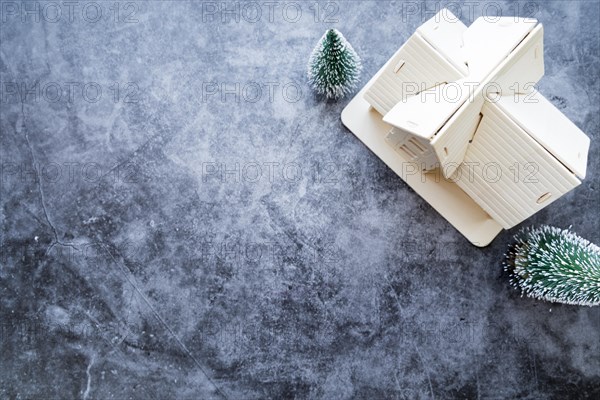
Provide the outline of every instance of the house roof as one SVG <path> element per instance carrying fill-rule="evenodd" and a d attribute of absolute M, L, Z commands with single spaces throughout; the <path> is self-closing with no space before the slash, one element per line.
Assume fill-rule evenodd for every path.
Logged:
<path fill-rule="evenodd" d="M 579 178 L 583 179 L 586 174 L 588 150 L 590 143 L 589 137 L 582 131 L 548 100 L 536 91 L 531 94 L 518 94 L 514 96 L 504 96 L 500 98 L 496 105 L 511 118 L 536 141 Z"/>
<path fill-rule="evenodd" d="M 423 49 L 425 59 L 442 59 L 456 68 L 464 76 L 452 82 L 438 82 L 437 86 L 422 91 L 399 102 L 383 116 L 385 122 L 425 139 L 432 139 L 442 127 L 473 94 L 479 86 L 487 84 L 496 71 L 510 56 L 515 57 L 513 51 L 536 26 L 537 21 L 533 19 L 506 17 L 495 18 L 485 17 L 478 18 L 469 28 L 445 8 L 421 26 L 408 42 L 423 40 L 430 46 Z M 406 63 L 428 64 L 416 58 Z"/>

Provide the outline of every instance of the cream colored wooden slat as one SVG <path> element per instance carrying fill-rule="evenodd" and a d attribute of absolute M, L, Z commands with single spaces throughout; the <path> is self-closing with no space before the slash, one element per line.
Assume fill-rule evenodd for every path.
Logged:
<path fill-rule="evenodd" d="M 505 95 L 517 93 L 529 93 L 534 90 L 532 83 L 538 82 L 544 74 L 543 41 L 543 26 L 538 24 L 516 50 L 512 52 L 504 63 L 496 70 L 491 78 L 491 82 L 497 85 Z M 509 100 L 508 95 L 502 100 Z"/>
<path fill-rule="evenodd" d="M 540 155 L 540 165 L 549 170 L 552 170 L 557 161 L 545 148 L 537 143 L 533 137 L 531 142 L 532 145 L 528 148 Z M 511 123 L 510 125 L 506 124 L 506 123 L 500 127 L 506 129 L 510 129 L 516 132 L 520 132 L 523 131 L 518 125 L 516 121 L 505 113 L 497 106 L 491 107 L 487 107 L 492 112 L 498 115 L 499 120 L 507 121 Z M 561 187 L 566 191 L 570 190 L 572 188 L 571 183 L 580 181 L 572 173 L 567 174 L 569 183 L 564 184 L 564 186 L 559 186 L 563 184 L 563 180 L 552 174 L 544 174 L 543 176 L 551 180 L 554 186 Z M 512 136 L 507 136 L 506 140 L 512 140 L 510 144 L 515 145 L 520 145 L 512 139 Z"/>
<path fill-rule="evenodd" d="M 516 161 L 521 169 L 524 165 L 531 160 L 515 158 L 513 152 L 509 152 L 501 148 L 495 149 L 493 154 L 489 147 L 491 141 L 480 142 L 473 148 L 474 154 L 482 164 L 494 162 L 501 168 L 502 175 L 512 178 L 493 183 L 505 191 L 509 190 L 513 190 L 516 197 L 525 198 L 537 198 L 546 188 L 551 187 L 555 188 L 558 192 L 563 193 L 569 190 L 562 181 L 554 180 L 551 175 L 547 176 L 538 172 L 535 178 L 539 183 L 526 182 L 522 185 L 514 185 L 515 172 L 510 169 Z M 515 144 L 504 143 L 505 149 L 510 148 Z M 549 170 L 546 165 L 542 164 L 542 171 Z M 481 128 L 485 130 L 490 124 L 489 122 Z M 522 171 L 519 170 L 520 174 L 520 179 L 524 179 Z M 523 150 L 529 152 L 530 150 L 525 145 Z M 498 137 L 499 141 L 503 141 L 502 137 Z"/>
<path fill-rule="evenodd" d="M 505 196 L 506 192 L 505 193 L 506 188 L 502 179 L 496 182 L 487 181 L 483 176 L 483 174 L 476 174 L 476 186 L 485 187 L 488 194 L 490 194 L 486 199 L 496 214 L 500 214 L 504 220 L 511 221 L 517 224 L 520 218 L 524 218 L 532 212 L 531 207 L 528 207 L 527 204 L 516 202 L 511 202 L 510 199 L 514 197 L 518 197 L 520 193 L 514 193 L 509 197 Z M 481 153 L 485 153 L 484 148 L 481 146 L 474 150 L 474 157 L 481 159 L 489 159 Z M 505 177 L 507 176 L 512 177 L 505 168 L 501 168 L 501 174 Z M 506 212 L 502 213 L 498 210 L 498 204 L 502 205 L 502 209 Z M 483 165 L 481 170 L 483 173 Z"/>
<path fill-rule="evenodd" d="M 521 128 L 525 130 L 531 136 L 542 146 L 568 168 L 581 178 L 585 178 L 587 166 L 587 156 L 590 143 L 590 139 L 583 132 L 549 101 L 535 90 L 531 95 L 523 95 L 502 97 L 498 103 L 499 108 L 505 113 L 513 118 Z"/>
<path fill-rule="evenodd" d="M 483 97 L 479 96 L 471 101 L 467 101 L 455 114 L 437 134 L 432 141 L 432 145 L 442 166 L 446 166 L 441 170 L 446 178 L 450 177 L 455 171 L 463 160 L 470 140 L 474 133 L 480 121 L 479 114 L 484 102 Z"/>
<path fill-rule="evenodd" d="M 468 69 L 465 63 L 465 57 L 462 45 L 462 38 L 467 28 L 460 20 L 447 9 L 444 9 L 436 18 L 432 18 L 419 27 L 417 30 L 425 40 L 448 60 L 464 75 L 468 74 Z"/>
<path fill-rule="evenodd" d="M 513 146 L 522 146 L 528 152 L 536 153 L 538 157 L 537 165 L 542 171 L 545 170 L 552 171 L 553 167 L 552 158 L 548 158 L 548 154 L 543 148 L 535 146 L 528 146 L 514 140 L 512 135 L 504 135 L 497 138 L 502 143 L 504 147 L 495 150 L 501 153 L 503 149 L 507 149 Z M 548 185 L 555 187 L 565 193 L 573 187 L 564 181 L 560 176 L 555 176 L 552 174 L 539 174 L 539 178 L 544 179 Z M 528 160 L 516 160 L 513 152 L 507 152 L 506 157 L 507 161 L 526 163 Z M 497 124 L 496 129 L 501 130 L 510 130 L 510 127 Z M 513 133 L 517 134 L 520 132 L 515 130 Z M 492 125 L 496 122 L 490 121 Z M 490 143 L 492 146 L 494 143 Z M 485 150 L 485 146 L 482 146 Z"/>
<path fill-rule="evenodd" d="M 508 226 L 513 226 L 513 222 L 504 219 L 503 215 L 510 215 L 510 212 L 506 212 L 499 214 L 495 212 L 493 208 L 486 204 L 486 206 L 482 208 L 486 213 L 502 226 L 503 229 L 507 229 Z M 485 204 L 483 199 L 479 197 L 479 193 L 472 190 L 470 192 L 467 188 L 463 188 L 468 195 L 478 204 Z"/>
<path fill-rule="evenodd" d="M 465 154 L 464 162 L 480 163 L 480 168 L 474 168 L 475 176 L 473 180 L 468 180 L 468 169 L 465 165 L 461 166 L 461 177 L 456 183 L 471 196 L 485 210 L 505 228 L 510 228 L 551 203 L 581 183 L 578 178 L 532 138 L 495 104 L 487 102 L 482 109 L 483 118 L 475 135 Z M 483 166 L 491 162 L 496 163 L 500 168 L 502 175 L 498 182 L 487 182 L 483 174 Z M 536 177 L 537 182 L 524 182 L 524 165 L 528 162 L 536 163 L 539 167 Z M 518 162 L 520 177 L 515 183 L 514 172 L 509 168 Z M 551 193 L 550 198 L 540 204 L 536 201 L 545 193 Z"/>
<path fill-rule="evenodd" d="M 458 170 L 463 172 L 461 179 L 457 180 L 457 184 L 461 182 L 464 184 L 460 185 L 458 185 L 463 190 L 487 213 L 504 228 L 507 229 L 511 226 L 513 222 L 511 217 L 514 216 L 514 208 L 510 204 L 498 203 L 498 200 L 485 195 L 493 192 L 488 186 L 487 182 L 478 175 L 474 175 L 473 181 L 469 181 L 470 184 L 464 185 L 465 175 L 468 171 L 468 170 L 463 163 Z"/>
<path fill-rule="evenodd" d="M 486 198 L 487 203 L 485 208 L 489 214 L 503 221 L 503 227 L 506 229 L 515 225 L 519 222 L 522 216 L 526 214 L 519 206 L 505 201 L 499 194 L 498 189 L 486 182 L 480 175 L 476 179 L 478 181 L 478 187 L 486 187 L 488 193 L 493 195 Z"/>
<path fill-rule="evenodd" d="M 434 86 L 436 83 L 453 81 L 461 77 L 460 72 L 448 61 L 443 58 L 436 50 L 417 34 L 411 36 L 408 40 L 385 65 L 382 74 L 366 89 L 365 98 L 373 108 L 384 116 L 392 107 L 405 98 L 404 83 L 416 83 L 422 90 L 421 83 L 427 88 Z M 400 60 L 404 60 L 405 64 L 397 74 L 393 71 Z"/>

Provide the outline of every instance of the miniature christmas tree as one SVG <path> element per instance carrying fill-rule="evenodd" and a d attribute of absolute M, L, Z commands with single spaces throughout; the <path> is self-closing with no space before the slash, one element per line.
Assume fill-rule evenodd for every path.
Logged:
<path fill-rule="evenodd" d="M 360 58 L 349 43 L 340 32 L 335 29 L 329 29 L 325 33 L 311 54 L 308 65 L 308 75 L 309 81 L 317 93 L 321 94 L 325 94 L 327 98 L 332 98 L 336 99 L 342 97 L 351 91 L 355 87 L 359 80 L 360 74 L 362 68 Z"/>
<path fill-rule="evenodd" d="M 510 249 L 506 256 L 505 265 L 505 270 L 511 274 L 511 284 L 521 289 L 523 294 L 539 299 L 560 303 L 591 306 L 600 304 L 600 248 L 570 231 L 548 226 L 537 228 L 524 229 L 515 236 L 516 242 Z"/>

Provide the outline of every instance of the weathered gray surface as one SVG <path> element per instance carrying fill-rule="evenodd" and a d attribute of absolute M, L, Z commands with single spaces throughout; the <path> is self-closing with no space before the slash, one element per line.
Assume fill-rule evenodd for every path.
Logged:
<path fill-rule="evenodd" d="M 221 22 L 222 13 L 210 16 L 200 3 L 155 1 L 148 3 L 120 3 L 118 20 L 112 3 L 100 3 L 104 17 L 97 23 L 91 3 L 77 2 L 71 22 L 65 4 L 60 20 L 52 24 L 56 12 L 45 3 L 27 2 L 27 8 L 47 13 L 37 23 L 30 14 L 24 23 L 22 3 L 17 16 L 4 2 L 0 33 L 2 212 L 0 398 L 108 399 L 419 398 L 600 398 L 600 309 L 555 305 L 521 298 L 508 284 L 500 259 L 514 231 L 502 233 L 487 249 L 474 248 L 341 125 L 339 115 L 348 99 L 333 104 L 314 97 L 306 87 L 304 64 L 317 39 L 330 25 L 342 30 L 364 60 L 364 83 L 427 17 L 418 13 L 403 21 L 403 2 L 341 2 L 338 10 L 321 2 L 320 23 L 307 3 L 301 3 L 302 17 L 295 23 L 293 7 L 284 19 L 282 3 L 275 3 L 272 19 L 265 4 L 258 23 L 248 7 L 238 21 Z M 540 3 L 536 17 L 545 24 L 546 73 L 540 90 L 593 139 L 585 183 L 522 225 L 547 223 L 572 229 L 599 244 L 599 7 L 597 2 Z M 20 101 L 10 83 L 40 88 Z M 239 93 L 202 96 L 214 89 L 210 81 Z M 66 91 L 70 81 L 79 84 L 55 102 L 57 85 Z M 514 14 L 515 4 L 496 3 L 506 16 Z M 339 22 L 322 22 L 330 11 Z M 215 175 L 215 168 L 240 171 Z M 103 90 L 97 102 L 94 82 Z M 465 6 L 462 21 L 472 22 Z M 481 16 L 485 2 L 473 10 Z"/>

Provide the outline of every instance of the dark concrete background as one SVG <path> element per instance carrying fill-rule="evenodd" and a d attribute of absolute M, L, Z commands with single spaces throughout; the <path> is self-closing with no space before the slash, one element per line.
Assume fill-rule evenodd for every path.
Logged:
<path fill-rule="evenodd" d="M 2 255 L 0 273 L 0 399 L 283 399 L 600 398 L 600 309 L 552 304 L 520 297 L 509 285 L 500 263 L 515 230 L 504 232 L 486 249 L 473 247 L 340 124 L 340 112 L 350 99 L 329 103 L 312 95 L 305 82 L 305 65 L 312 48 L 326 28 L 338 27 L 364 60 L 364 84 L 423 21 L 436 3 L 385 1 L 319 2 L 318 15 L 312 2 L 262 4 L 260 19 L 254 6 L 229 1 L 232 15 L 219 11 L 220 2 L 76 2 L 72 4 L 36 2 L 3 2 L 0 30 Z M 544 24 L 546 73 L 539 90 L 592 138 L 587 177 L 582 185 L 522 224 L 568 226 L 590 241 L 600 243 L 598 215 L 599 161 L 599 2 L 547 2 L 476 3 L 472 14 L 462 5 L 462 20 L 467 24 L 485 12 L 534 16 Z"/>

